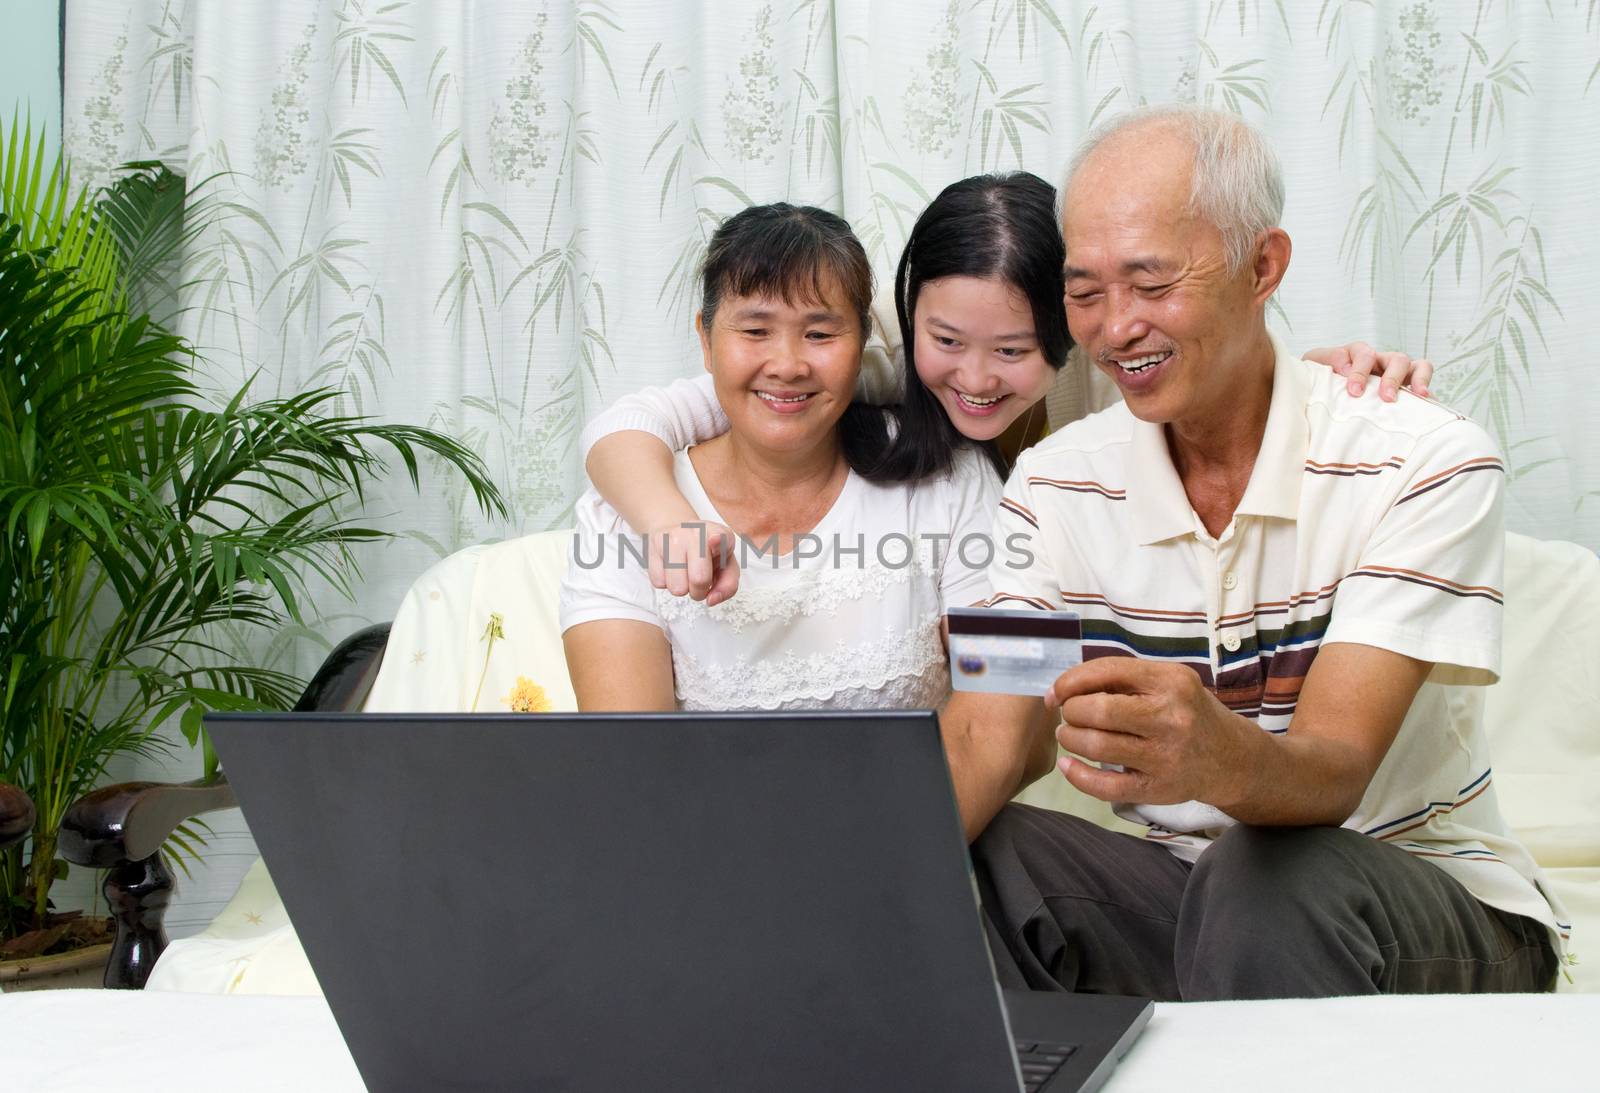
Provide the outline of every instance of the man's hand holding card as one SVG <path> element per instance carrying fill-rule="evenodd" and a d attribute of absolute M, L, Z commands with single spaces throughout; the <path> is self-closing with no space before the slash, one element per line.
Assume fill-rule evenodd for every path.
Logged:
<path fill-rule="evenodd" d="M 1160 805 L 1196 801 L 1224 808 L 1242 792 L 1241 772 L 1248 769 L 1245 745 L 1259 741 L 1260 730 L 1225 708 L 1188 666 L 1111 656 L 1062 672 L 1046 691 L 1045 705 L 1060 708 L 1062 722 L 1056 730 L 1057 741 L 1068 753 L 1057 764 L 1074 787 L 1101 800 Z"/>
<path fill-rule="evenodd" d="M 1057 764 L 1070 783 L 1083 792 L 1106 801 L 1154 804 L 1225 800 L 1237 787 L 1241 720 L 1227 711 L 1188 667 L 1115 656 L 1083 663 L 1081 619 L 1076 613 L 955 607 L 947 615 L 951 679 L 955 690 L 1041 697 L 1044 705 L 1061 713 L 1055 739 L 1068 753 Z"/>

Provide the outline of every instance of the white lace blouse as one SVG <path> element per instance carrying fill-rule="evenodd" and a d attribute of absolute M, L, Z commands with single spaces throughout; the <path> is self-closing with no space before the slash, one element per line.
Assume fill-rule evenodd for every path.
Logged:
<path fill-rule="evenodd" d="M 639 538 L 592 488 L 578 500 L 573 551 L 561 597 L 561 629 L 601 619 L 632 619 L 662 627 L 671 645 L 678 706 L 688 710 L 934 708 L 943 702 L 951 686 L 937 624 L 946 607 L 972 604 L 988 597 L 987 563 L 1001 483 L 979 454 L 962 451 L 951 474 L 909 485 L 876 485 L 850 473 L 837 501 L 812 532 L 784 556 L 756 541 L 737 546 L 741 585 L 733 598 L 713 608 L 651 588 L 639 554 Z M 679 452 L 674 466 L 678 486 L 699 514 L 723 524 L 685 453 Z"/>

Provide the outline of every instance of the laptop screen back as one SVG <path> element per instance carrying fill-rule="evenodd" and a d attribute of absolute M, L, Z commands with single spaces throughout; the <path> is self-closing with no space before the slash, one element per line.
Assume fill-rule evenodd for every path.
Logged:
<path fill-rule="evenodd" d="M 1014 1089 L 1014 1062 L 986 950 L 934 714 L 885 713 L 484 716 L 390 715 L 219 715 L 206 719 L 246 816 L 364 1081 L 373 1089 L 679 1090 Z"/>

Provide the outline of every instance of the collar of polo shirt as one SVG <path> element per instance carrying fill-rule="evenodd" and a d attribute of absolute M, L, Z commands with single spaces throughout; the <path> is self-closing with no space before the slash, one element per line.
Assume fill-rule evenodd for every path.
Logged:
<path fill-rule="evenodd" d="M 1235 514 L 1295 520 L 1308 440 L 1308 426 L 1304 414 L 1312 375 L 1275 335 L 1271 336 L 1275 355 L 1273 389 L 1263 440 L 1249 482 Z M 1190 504 L 1171 459 L 1162 425 L 1134 420 L 1126 495 L 1139 545 L 1148 545 L 1189 534 L 1206 534 Z"/>

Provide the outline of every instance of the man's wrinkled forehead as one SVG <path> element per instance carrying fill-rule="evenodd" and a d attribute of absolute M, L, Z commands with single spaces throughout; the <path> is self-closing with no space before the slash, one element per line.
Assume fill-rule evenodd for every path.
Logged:
<path fill-rule="evenodd" d="M 1099 264 L 1109 259 L 1114 267 L 1098 273 L 1161 272 L 1192 229 L 1190 208 L 1193 162 L 1193 146 L 1179 134 L 1152 126 L 1114 135 L 1087 157 L 1071 180 L 1063 204 L 1063 233 L 1067 250 L 1066 276 L 1086 275 L 1085 262 L 1075 261 L 1077 256 Z"/>

